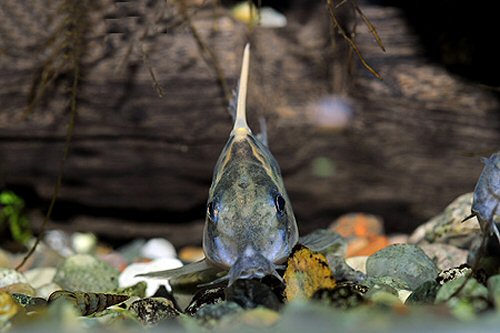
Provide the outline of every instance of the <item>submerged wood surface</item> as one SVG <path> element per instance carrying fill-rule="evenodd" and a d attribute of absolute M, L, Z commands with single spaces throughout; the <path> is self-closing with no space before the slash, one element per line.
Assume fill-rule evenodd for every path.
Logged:
<path fill-rule="evenodd" d="M 281 166 L 288 191 L 302 232 L 326 225 L 342 212 L 363 211 L 384 216 L 389 231 L 408 231 L 442 209 L 456 196 L 472 190 L 482 168 L 478 156 L 497 149 L 500 141 L 500 116 L 498 99 L 487 89 L 454 76 L 426 60 L 398 10 L 390 7 L 362 6 L 363 10 L 377 28 L 387 50 L 382 54 L 366 27 L 358 25 L 358 45 L 365 58 L 383 77 L 383 82 L 375 79 L 354 60 L 356 68 L 343 87 L 355 104 L 356 115 L 349 127 L 342 131 L 325 130 L 307 117 L 307 106 L 322 97 L 334 93 L 333 56 L 329 46 L 329 20 L 323 4 L 304 11 L 299 1 L 287 13 L 289 25 L 277 30 L 258 28 L 251 33 L 252 53 L 249 104 L 250 125 L 258 132 L 257 116 L 267 118 L 270 147 Z M 178 245 L 201 240 L 201 223 L 213 167 L 230 131 L 231 122 L 213 70 L 203 59 L 189 30 L 182 22 L 166 32 L 160 29 L 173 23 L 167 18 L 150 28 L 161 30 L 139 42 L 144 26 L 139 19 L 153 20 L 152 8 L 127 8 L 131 4 L 104 2 L 91 14 L 92 26 L 88 52 L 84 60 L 75 133 L 57 210 L 66 209 L 64 216 L 75 215 L 61 225 L 66 228 L 89 229 L 113 237 L 133 237 L 131 229 L 143 236 L 167 236 Z M 35 73 L 46 56 L 39 48 L 47 34 L 37 22 L 49 21 L 50 8 L 38 8 L 35 2 L 22 5 L 13 0 L 7 0 L 0 7 L 0 30 L 3 36 L 18 36 L 16 42 L 1 39 L 0 74 L 0 179 L 7 185 L 31 188 L 46 202 L 54 185 L 65 139 L 67 94 L 63 82 L 49 89 L 47 95 L 27 120 L 22 119 Z M 194 25 L 217 56 L 230 85 L 235 86 L 243 46 L 247 40 L 246 27 L 207 7 L 193 14 Z M 333 161 L 334 174 L 322 179 L 312 172 L 312 161 L 323 156 Z M 42 20 L 14 19 L 13 10 L 29 16 L 24 8 L 31 8 Z M 165 95 L 158 98 L 146 64 L 150 64 Z M 130 44 L 135 40 L 129 56 L 126 60 Z M 347 58 L 340 60 L 347 67 Z"/>

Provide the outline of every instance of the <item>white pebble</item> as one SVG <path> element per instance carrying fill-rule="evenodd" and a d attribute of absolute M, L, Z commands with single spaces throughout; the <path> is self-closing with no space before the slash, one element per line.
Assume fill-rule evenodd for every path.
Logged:
<path fill-rule="evenodd" d="M 147 285 L 146 296 L 152 296 L 162 284 L 170 291 L 171 288 L 167 280 L 163 279 L 140 277 L 136 277 L 136 275 L 146 273 L 177 268 L 182 266 L 182 262 L 180 260 L 172 258 L 163 258 L 161 259 L 157 259 L 148 263 L 134 263 L 128 266 L 121 274 L 119 278 L 119 287 L 126 287 L 131 286 L 141 281 L 146 281 Z"/>
<path fill-rule="evenodd" d="M 27 283 L 27 280 L 25 276 L 21 273 L 16 271 L 17 270 L 6 268 L 0 268 L 0 288 L 3 287 L 13 284 L 20 283 Z"/>
<path fill-rule="evenodd" d="M 72 247 L 76 253 L 81 254 L 90 254 L 94 252 L 97 246 L 97 239 L 95 235 L 91 233 L 83 233 L 75 232 L 71 237 L 71 241 Z"/>
<path fill-rule="evenodd" d="M 31 269 L 24 273 L 27 280 L 30 285 L 37 289 L 43 286 L 52 282 L 57 270 L 55 267 L 41 267 L 39 268 L 35 268 Z"/>
<path fill-rule="evenodd" d="M 174 247 L 171 243 L 166 240 L 162 238 L 153 238 L 148 241 L 141 249 L 141 255 L 146 258 L 152 259 L 169 258 L 176 258 L 177 256 L 176 251 Z"/>

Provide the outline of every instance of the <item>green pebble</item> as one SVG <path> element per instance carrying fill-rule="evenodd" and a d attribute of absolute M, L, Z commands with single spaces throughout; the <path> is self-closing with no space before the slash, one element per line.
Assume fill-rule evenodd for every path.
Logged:
<path fill-rule="evenodd" d="M 84 254 L 79 254 L 67 258 L 59 267 L 53 281 L 66 290 L 74 291 L 93 292 L 109 292 L 118 288 L 118 282 L 119 272 L 109 265 L 93 256 Z"/>
<path fill-rule="evenodd" d="M 414 290 L 424 282 L 430 280 L 435 279 L 439 272 L 438 268 L 432 260 L 418 247 L 412 244 L 396 244 L 387 247 L 375 253 L 367 259 L 366 268 L 368 277 L 390 277 L 396 280 L 403 281 L 409 290 Z"/>

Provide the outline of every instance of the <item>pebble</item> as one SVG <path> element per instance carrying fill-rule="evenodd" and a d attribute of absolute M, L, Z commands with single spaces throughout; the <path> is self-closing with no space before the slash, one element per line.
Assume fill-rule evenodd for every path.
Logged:
<path fill-rule="evenodd" d="M 317 290 L 325 288 L 332 288 L 336 286 L 336 281 L 332 271 L 329 266 L 327 259 L 324 255 L 318 252 L 314 252 L 307 248 L 301 245 L 296 245 L 293 250 L 287 261 L 287 266 L 283 278 L 286 287 L 284 292 L 285 298 L 289 301 L 296 299 L 309 299 Z"/>
<path fill-rule="evenodd" d="M 408 243 L 409 237 L 409 235 L 405 234 L 390 234 L 392 235 L 388 236 L 389 245 L 398 244 L 403 244 Z"/>
<path fill-rule="evenodd" d="M 28 282 L 25 276 L 21 273 L 13 269 L 7 268 L 1 268 L 0 266 L 0 288 L 19 283 L 28 283 Z"/>
<path fill-rule="evenodd" d="M 367 275 L 371 277 L 391 277 L 405 282 L 410 290 L 413 290 L 426 281 L 434 279 L 438 276 L 439 271 L 433 261 L 417 246 L 410 244 L 395 244 L 387 247 L 377 252 L 368 258 L 366 264 Z"/>
<path fill-rule="evenodd" d="M 170 292 L 171 289 L 168 280 L 148 278 L 144 277 L 135 277 L 139 274 L 165 270 L 181 267 L 183 263 L 177 259 L 169 258 L 163 258 L 161 259 L 157 259 L 147 263 L 134 263 L 125 268 L 119 277 L 119 287 L 127 287 L 135 284 L 141 281 L 146 281 L 148 285 L 146 292 L 146 296 L 152 296 L 161 285 L 165 285 Z"/>
<path fill-rule="evenodd" d="M 127 262 L 134 262 L 141 258 L 141 255 L 142 249 L 146 243 L 147 242 L 143 239 L 136 239 L 119 248 L 117 251 Z"/>
<path fill-rule="evenodd" d="M 469 251 L 456 247 L 452 245 L 436 243 L 427 243 L 425 242 L 418 245 L 426 254 L 430 258 L 435 262 L 439 270 L 446 270 L 450 268 L 459 266 L 466 263 Z"/>
<path fill-rule="evenodd" d="M 384 248 L 390 244 L 389 239 L 385 236 L 375 236 L 368 238 L 362 238 L 354 239 L 349 243 L 347 248 L 346 257 L 357 256 L 369 256 L 380 250 Z"/>
<path fill-rule="evenodd" d="M 129 263 L 127 261 L 120 253 L 112 251 L 114 252 L 112 252 L 107 253 L 98 255 L 98 258 L 107 263 L 116 269 L 121 272 L 127 267 Z"/>
<path fill-rule="evenodd" d="M 5 292 L 7 292 L 11 294 L 14 293 L 18 293 L 27 295 L 31 296 L 35 296 L 36 292 L 34 288 L 30 285 L 26 283 L 15 283 L 0 288 L 0 291 Z"/>
<path fill-rule="evenodd" d="M 59 253 L 50 247 L 42 243 L 39 243 L 34 253 L 32 254 L 19 271 L 24 272 L 37 267 L 55 267 L 64 262 L 65 258 Z M 14 261 L 13 265 L 14 267 L 21 263 L 24 258 L 26 254 L 24 253 L 22 254 L 14 255 Z M 28 247 L 32 245 L 32 242 Z"/>
<path fill-rule="evenodd" d="M 384 276 L 379 277 L 371 277 L 367 278 L 364 282 L 369 288 L 367 295 L 370 295 L 376 292 L 381 291 L 387 292 L 392 294 L 398 296 L 400 290 L 409 290 L 406 282 L 396 277 Z"/>
<path fill-rule="evenodd" d="M 403 304 L 398 296 L 388 292 L 384 291 L 377 291 L 367 295 L 371 301 L 377 304 L 388 306 L 399 306 Z"/>
<path fill-rule="evenodd" d="M 84 254 L 77 254 L 66 259 L 63 264 L 58 267 L 56 274 L 53 281 L 64 289 L 72 291 L 95 292 L 106 292 L 118 288 L 118 271 L 106 263 L 93 256 Z"/>
<path fill-rule="evenodd" d="M 71 235 L 71 244 L 74 251 L 79 254 L 90 254 L 94 253 L 97 247 L 97 239 L 95 235 L 91 233 L 86 233 L 76 232 Z"/>
<path fill-rule="evenodd" d="M 446 207 L 443 212 L 434 217 L 416 229 L 409 238 L 409 242 L 417 244 L 423 241 L 434 243 L 443 243 L 453 245 L 460 248 L 468 249 L 473 241 L 480 235 L 480 229 L 479 224 L 476 218 L 472 218 L 466 221 L 462 221 L 471 214 L 471 210 L 473 194 L 472 192 L 461 195 L 457 198 Z"/>
<path fill-rule="evenodd" d="M 113 293 L 123 295 L 134 296 L 138 297 L 143 298 L 146 296 L 146 290 L 147 286 L 146 282 L 142 281 L 134 285 L 126 287 L 118 288 L 113 291 Z"/>
<path fill-rule="evenodd" d="M 236 303 L 223 301 L 219 303 L 206 305 L 197 311 L 194 316 L 199 322 L 201 324 L 209 328 L 211 327 L 215 327 L 219 321 L 221 319 L 227 316 L 234 315 L 244 310 Z"/>
<path fill-rule="evenodd" d="M 13 299 L 9 293 L 0 291 L 0 330 L 4 331 L 3 330 L 2 327 L 3 329 L 4 324 L 8 322 L 8 320 L 15 316 L 20 310 L 21 309 L 17 302 Z"/>
<path fill-rule="evenodd" d="M 405 303 L 408 298 L 412 293 L 412 291 L 408 290 L 398 290 L 398 297 L 403 304 L 405 304 Z"/>
<path fill-rule="evenodd" d="M 353 269 L 357 271 L 359 271 L 365 274 L 366 274 L 366 264 L 368 257 L 369 256 L 357 256 L 353 257 L 345 258 L 345 262 Z"/>
<path fill-rule="evenodd" d="M 162 238 L 153 238 L 145 243 L 141 250 L 141 255 L 145 258 L 153 259 L 170 258 L 176 258 L 177 254 L 175 249 L 173 245 L 168 241 Z"/>
<path fill-rule="evenodd" d="M 331 224 L 329 228 L 348 240 L 346 257 L 357 256 L 368 256 L 389 245 L 389 240 L 384 234 L 383 222 L 382 219 L 374 215 L 362 213 L 350 213 L 340 217 Z"/>
<path fill-rule="evenodd" d="M 255 279 L 247 279 L 243 280 L 237 280 L 230 286 L 226 288 L 224 292 L 226 301 L 236 303 L 245 309 L 261 306 L 277 311 L 281 308 L 282 303 L 276 294 L 272 291 L 271 287 Z"/>
<path fill-rule="evenodd" d="M 430 280 L 423 283 L 412 292 L 406 300 L 404 304 L 411 305 L 420 305 L 433 304 L 435 300 L 438 291 L 440 287 L 439 283 L 435 280 Z"/>
<path fill-rule="evenodd" d="M 344 280 L 356 282 L 363 282 L 366 278 L 366 274 L 359 270 L 354 269 L 346 263 L 346 259 L 340 256 L 336 255 L 327 255 L 328 264 L 335 278 L 342 281 Z"/>
<path fill-rule="evenodd" d="M 167 319 L 171 319 L 177 317 L 180 313 L 175 307 L 173 303 L 169 300 L 165 298 L 157 297 L 152 298 L 145 298 L 134 302 L 129 306 L 129 311 L 136 316 L 143 325 L 151 326 L 157 324 L 161 321 Z"/>
<path fill-rule="evenodd" d="M 28 283 L 36 289 L 37 289 L 52 282 L 56 273 L 56 268 L 52 267 L 41 267 L 39 268 L 33 268 L 29 270 L 24 273 Z"/>
<path fill-rule="evenodd" d="M 454 296 L 455 297 L 467 296 L 480 297 L 487 299 L 488 297 L 488 290 L 485 286 L 481 284 L 474 278 L 469 278 L 466 276 L 461 276 L 445 283 L 444 283 L 437 293 L 435 302 L 438 303 L 448 301 L 453 294 L 459 289 L 467 278 L 468 278 L 466 285 L 459 291 L 458 295 Z"/>
<path fill-rule="evenodd" d="M 267 328 L 272 326 L 276 324 L 279 320 L 281 316 L 278 312 L 270 309 L 266 307 L 256 307 L 258 308 L 250 309 L 239 313 L 231 320 L 236 323 L 241 323 L 246 326 L 254 328 Z"/>
<path fill-rule="evenodd" d="M 198 312 L 201 308 L 207 305 L 213 304 L 217 304 L 225 301 L 225 295 L 224 291 L 225 287 L 214 287 L 216 288 L 203 289 L 198 291 L 193 297 L 190 303 L 185 310 L 186 314 L 192 316 Z"/>
<path fill-rule="evenodd" d="M 466 280 L 468 276 L 463 276 L 447 282 L 439 289 L 436 296 L 435 303 L 446 303 L 450 308 L 453 314 L 458 318 L 464 320 L 470 320 L 475 318 L 476 314 L 484 311 L 489 308 L 488 289 L 473 278 L 469 278 L 463 289 L 461 287 Z M 450 297 L 460 288 L 461 289 L 456 296 Z"/>
<path fill-rule="evenodd" d="M 65 232 L 61 230 L 50 230 L 45 233 L 44 241 L 48 246 L 59 254 L 64 257 L 68 257 L 75 254 L 75 253 L 72 247 L 71 237 Z"/>
<path fill-rule="evenodd" d="M 62 288 L 57 284 L 53 282 L 50 283 L 45 285 L 44 285 L 38 288 L 37 287 L 36 293 L 37 291 L 37 296 L 42 297 L 46 299 L 48 299 L 51 294 L 56 291 L 62 290 Z"/>
<path fill-rule="evenodd" d="M 494 302 L 497 312 L 500 311 L 500 275 L 495 275 L 490 277 L 487 281 L 487 285 L 489 293 L 489 298 Z"/>
<path fill-rule="evenodd" d="M 359 285 L 351 284 L 343 284 L 345 285 L 340 285 L 335 288 L 327 289 L 321 289 L 317 291 L 313 294 L 312 299 L 328 305 L 339 309 L 346 310 L 356 307 L 360 305 L 365 302 L 362 290 Z"/>
<path fill-rule="evenodd" d="M 190 263 L 202 260 L 205 256 L 202 247 L 188 246 L 183 248 L 179 251 L 179 259 L 184 262 Z"/>
<path fill-rule="evenodd" d="M 382 235 L 384 232 L 382 219 L 374 215 L 362 213 L 351 213 L 340 216 L 329 226 L 329 229 L 333 230 L 343 237 L 348 239 L 353 238 L 361 238 Z"/>
<path fill-rule="evenodd" d="M 471 268 L 466 264 L 464 264 L 459 266 L 450 268 L 446 270 L 441 271 L 438 275 L 436 279 L 436 282 L 440 285 L 442 285 L 449 281 L 451 281 L 462 276 L 464 276 L 470 274 L 471 270 Z"/>

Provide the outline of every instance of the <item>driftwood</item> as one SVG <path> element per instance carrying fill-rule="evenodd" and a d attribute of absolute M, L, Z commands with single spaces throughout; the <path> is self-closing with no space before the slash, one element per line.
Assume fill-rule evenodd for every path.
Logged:
<path fill-rule="evenodd" d="M 264 116 L 267 120 L 270 146 L 281 167 L 302 232 L 326 225 L 343 212 L 363 211 L 382 215 L 390 232 L 408 231 L 438 212 L 455 197 L 472 189 L 482 167 L 478 157 L 498 148 L 500 137 L 498 101 L 488 89 L 461 79 L 426 61 L 417 43 L 398 10 L 390 7 L 361 6 L 377 28 L 387 50 L 382 53 L 367 28 L 360 23 L 357 27 L 357 43 L 367 62 L 381 74 L 384 80 L 377 80 L 353 58 L 354 70 L 348 77 L 349 58 L 345 49 L 331 53 L 330 22 L 323 3 L 306 11 L 298 0 L 287 12 L 289 24 L 281 29 L 256 28 L 252 33 L 219 10 L 209 7 L 190 12 L 193 24 L 217 57 L 230 87 L 235 85 L 243 46 L 250 35 L 252 54 L 249 103 L 250 124 L 257 131 L 257 117 Z M 83 61 L 75 133 L 52 226 L 95 231 L 110 237 L 167 236 L 179 245 L 198 241 L 213 167 L 230 130 L 231 122 L 213 67 L 204 61 L 188 27 L 173 15 L 158 19 L 150 7 L 131 9 L 127 2 L 103 2 L 90 15 L 89 49 Z M 40 43 L 50 34 L 49 18 L 50 8 L 34 8 L 39 20 L 24 19 L 14 20 L 12 11 L 30 16 L 26 9 L 35 4 L 6 0 L 0 5 L 0 33 L 12 38 L 0 40 L 0 178 L 8 187 L 30 189 L 46 204 L 51 195 L 63 149 L 67 119 L 67 96 L 62 76 L 27 118 L 23 119 L 33 80 L 44 59 Z M 356 115 L 344 130 L 325 129 L 308 117 L 308 105 L 322 97 L 336 93 L 351 97 Z M 319 157 L 327 157 L 334 167 L 331 177 L 319 177 L 312 172 L 312 162 Z M 344 75 L 340 91 L 337 84 L 339 75 Z M 158 84 L 151 79 L 151 70 Z M 160 88 L 164 97 L 157 96 Z"/>

